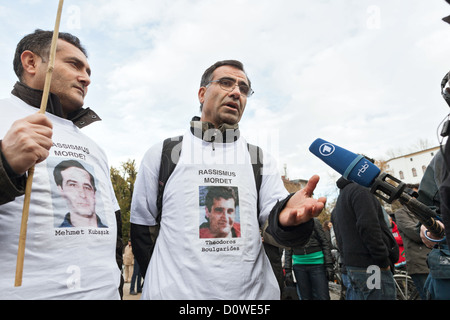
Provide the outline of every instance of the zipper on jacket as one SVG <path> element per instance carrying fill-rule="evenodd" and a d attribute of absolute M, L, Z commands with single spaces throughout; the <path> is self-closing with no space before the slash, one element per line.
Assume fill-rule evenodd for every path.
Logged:
<path fill-rule="evenodd" d="M 213 136 L 211 138 L 212 146 L 212 150 L 215 151 L 215 148 L 214 143 L 217 133 L 218 132 L 214 132 Z"/>

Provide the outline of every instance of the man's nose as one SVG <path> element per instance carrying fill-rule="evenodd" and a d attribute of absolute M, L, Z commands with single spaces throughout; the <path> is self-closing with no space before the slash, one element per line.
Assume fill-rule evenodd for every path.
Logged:
<path fill-rule="evenodd" d="M 232 91 L 231 91 L 229 95 L 237 99 L 240 98 L 241 94 L 240 89 L 238 85 L 235 85 L 235 86 Z"/>
<path fill-rule="evenodd" d="M 85 198 L 87 198 L 87 195 L 88 191 L 84 188 L 78 188 L 77 192 L 80 197 L 84 199 Z"/>
<path fill-rule="evenodd" d="M 86 72 L 81 73 L 78 78 L 78 81 L 83 84 L 86 89 L 90 85 L 91 81 L 90 75 L 85 71 Z"/>

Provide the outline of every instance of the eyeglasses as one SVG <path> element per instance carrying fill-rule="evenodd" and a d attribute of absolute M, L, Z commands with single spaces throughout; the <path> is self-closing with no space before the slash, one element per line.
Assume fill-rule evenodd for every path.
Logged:
<path fill-rule="evenodd" d="M 241 94 L 247 97 L 251 97 L 252 96 L 254 92 L 248 85 L 244 84 L 237 84 L 235 80 L 233 79 L 225 78 L 221 78 L 223 79 L 214 80 L 209 82 L 208 85 L 214 82 L 217 82 L 223 90 L 230 92 L 232 92 L 237 85 Z"/>

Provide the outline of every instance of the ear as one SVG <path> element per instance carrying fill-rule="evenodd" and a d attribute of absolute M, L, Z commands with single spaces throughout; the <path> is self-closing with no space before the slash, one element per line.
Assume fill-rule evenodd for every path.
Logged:
<path fill-rule="evenodd" d="M 204 98 L 206 91 L 207 88 L 205 87 L 200 87 L 199 91 L 198 92 L 198 98 L 200 103 L 203 104 L 204 102 Z"/>
<path fill-rule="evenodd" d="M 22 65 L 24 70 L 24 77 L 25 75 L 26 74 L 31 75 L 35 75 L 37 71 L 38 66 L 38 62 L 43 60 L 39 57 L 39 56 L 32 52 L 28 50 L 27 50 L 22 53 L 21 58 Z"/>
<path fill-rule="evenodd" d="M 208 221 L 210 217 L 210 213 L 206 205 L 205 208 L 205 216 L 207 219 Z"/>

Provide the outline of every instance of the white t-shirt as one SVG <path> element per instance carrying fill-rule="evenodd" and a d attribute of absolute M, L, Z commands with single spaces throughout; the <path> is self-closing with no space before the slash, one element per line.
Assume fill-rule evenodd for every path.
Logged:
<path fill-rule="evenodd" d="M 116 255 L 117 229 L 115 212 L 119 209 L 110 180 L 109 169 L 104 152 L 89 138 L 83 134 L 72 122 L 50 114 L 46 114 L 53 124 L 53 145 L 47 160 L 35 166 L 28 220 L 22 286 L 14 287 L 19 237 L 24 197 L 19 197 L 14 201 L 0 206 L 0 269 L 2 273 L 0 280 L 0 299 L 119 299 L 120 272 L 115 259 Z M 76 160 L 92 175 L 95 185 L 94 197 L 95 201 L 95 212 L 101 221 L 101 226 L 60 227 L 66 215 L 70 211 L 56 184 L 53 174 L 55 166 L 66 160 Z M 8 99 L 0 100 L 0 137 L 4 136 L 14 121 L 37 112 L 36 108 L 31 107 L 14 96 Z"/>
<path fill-rule="evenodd" d="M 184 135 L 180 159 L 165 188 L 160 231 L 145 279 L 142 299 L 280 299 L 280 294 L 278 284 L 262 245 L 260 227 L 266 220 L 277 200 L 285 198 L 288 194 L 282 183 L 274 161 L 269 154 L 264 153 L 264 173 L 260 193 L 261 212 L 258 222 L 256 209 L 257 195 L 250 157 L 245 139 L 241 137 L 234 143 L 209 143 L 197 138 L 189 131 Z M 131 211 L 131 222 L 140 225 L 155 225 L 157 213 L 156 200 L 162 144 L 157 144 L 148 150 L 141 164 L 135 185 Z M 225 238 L 201 238 L 200 227 L 205 221 L 205 195 L 209 188 L 218 186 L 232 187 L 236 191 L 238 198 L 235 221 L 240 226 L 238 235 Z"/>

